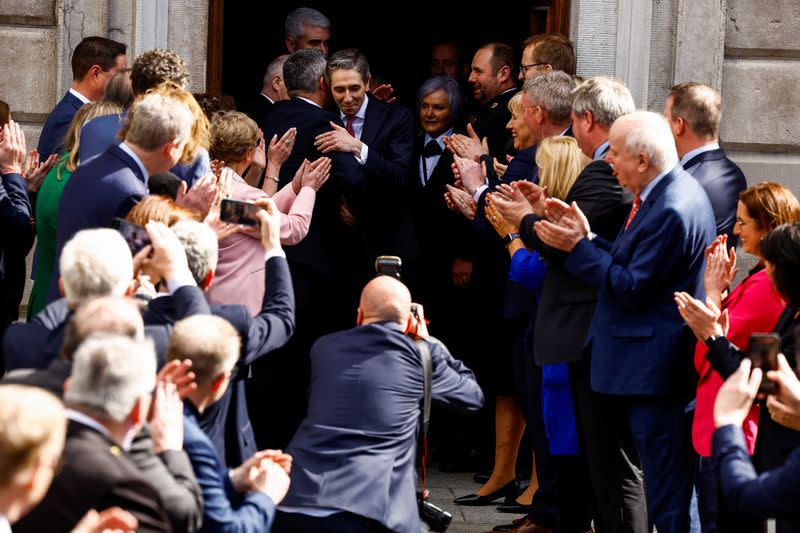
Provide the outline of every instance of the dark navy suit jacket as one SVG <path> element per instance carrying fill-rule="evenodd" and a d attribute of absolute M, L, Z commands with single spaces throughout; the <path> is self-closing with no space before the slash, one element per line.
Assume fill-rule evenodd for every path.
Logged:
<path fill-rule="evenodd" d="M 212 533 L 239 533 L 250 532 L 254 533 L 269 532 L 275 513 L 275 505 L 269 497 L 259 492 L 253 492 L 242 495 L 235 491 L 228 475 L 228 471 L 220 457 L 217 449 L 200 427 L 197 420 L 198 413 L 194 407 L 186 401 L 184 405 L 184 441 L 183 446 L 191 461 L 194 472 L 202 491 L 204 512 L 202 531 Z"/>
<path fill-rule="evenodd" d="M 299 243 L 287 248 L 286 253 L 290 261 L 303 264 L 320 275 L 331 278 L 337 274 L 342 260 L 338 255 L 339 243 L 344 239 L 345 229 L 340 219 L 341 196 L 348 194 L 363 181 L 363 170 L 351 153 L 333 152 L 328 155 L 332 161 L 330 178 L 322 188 L 318 191 L 307 236 Z M 279 179 L 279 188 L 290 182 L 304 159 L 313 161 L 324 155 L 314 146 L 315 136 L 331 130 L 330 121 L 342 126 L 339 116 L 297 97 L 277 102 L 269 109 L 261 126 L 265 139 L 271 139 L 275 133 L 279 138 L 291 127 L 296 127 L 298 131 L 291 154 L 281 168 Z"/>
<path fill-rule="evenodd" d="M 44 125 L 40 136 L 37 150 L 39 153 L 42 161 L 53 154 L 61 154 L 64 149 L 64 142 L 67 131 L 77 111 L 84 105 L 81 100 L 68 91 L 51 112 Z"/>
<path fill-rule="evenodd" d="M 256 317 L 252 317 L 244 305 L 210 306 L 211 313 L 226 319 L 234 326 L 241 338 L 242 346 L 236 376 L 221 399 L 206 409 L 200 419 L 200 424 L 219 452 L 219 456 L 230 466 L 237 466 L 257 451 L 253 430 L 250 421 L 245 394 L 245 381 L 249 373 L 249 365 L 269 352 L 284 345 L 294 332 L 294 296 L 287 261 L 280 257 L 273 257 L 267 261 L 265 270 L 266 286 L 261 310 Z M 174 297 L 165 296 L 151 301 L 145 316 L 145 322 L 151 324 L 160 323 L 163 330 L 160 335 L 168 338 L 172 325 L 176 321 Z"/>
<path fill-rule="evenodd" d="M 701 184 L 709 199 L 714 212 L 717 235 L 727 234 L 728 238 L 728 246 L 735 246 L 738 238 L 733 235 L 739 194 L 747 188 L 747 181 L 741 169 L 727 157 L 722 149 L 715 149 L 696 155 L 683 165 L 684 169 L 696 179 Z"/>
<path fill-rule="evenodd" d="M 797 504 L 800 499 L 800 485 L 797 481 L 800 476 L 800 449 L 794 449 L 781 467 L 757 475 L 748 453 L 741 428 L 733 425 L 717 428 L 713 435 L 713 448 L 714 460 L 718 468 L 719 484 L 727 508 L 762 517 L 789 518 L 800 519 L 800 508 Z"/>
<path fill-rule="evenodd" d="M 148 194 L 147 183 L 147 176 L 131 156 L 116 145 L 111 145 L 103 154 L 92 161 L 80 166 L 72 175 L 63 192 L 58 209 L 56 239 L 56 261 L 48 295 L 49 303 L 59 298 L 58 279 L 60 275 L 58 259 L 65 244 L 80 230 L 92 228 L 110 228 L 115 217 L 125 217 L 132 207 Z"/>
<path fill-rule="evenodd" d="M 113 144 L 118 144 L 122 141 L 116 135 L 127 119 L 127 112 L 123 113 L 101 116 L 91 120 L 82 127 L 80 135 L 79 156 L 80 164 L 83 164 L 100 155 Z M 210 160 L 208 152 L 205 148 L 201 148 L 193 162 L 189 164 L 177 164 L 170 171 L 185 182 L 190 186 L 197 180 L 210 172 Z"/>
<path fill-rule="evenodd" d="M 290 490 L 281 505 L 288 507 L 315 507 L 339 509 L 378 521 L 394 532 L 420 532 L 416 495 L 416 477 L 414 471 L 423 387 L 423 370 L 420 355 L 414 343 L 397 324 L 382 322 L 354 328 L 322 337 L 314 344 L 310 356 L 312 365 L 308 414 L 287 448 L 293 459 Z M 433 369 L 432 399 L 462 410 L 475 411 L 483 405 L 483 395 L 471 371 L 437 342 L 429 342 Z"/>
<path fill-rule="evenodd" d="M 14 173 L 7 173 L 0 177 L 0 244 L 0 332 L 19 317 L 19 304 L 23 293 L 26 273 L 25 259 L 33 243 L 34 235 L 34 228 L 31 222 L 32 216 L 32 209 L 27 190 L 27 183 L 21 175 Z"/>
<path fill-rule="evenodd" d="M 368 157 L 364 165 L 364 181 L 353 193 L 353 211 L 364 240 L 368 264 L 372 264 L 378 255 L 399 255 L 405 262 L 415 259 L 419 252 L 413 228 L 410 171 L 412 163 L 414 138 L 413 133 L 414 124 L 411 112 L 402 106 L 388 104 L 368 95 L 368 100 L 362 133 L 360 140 L 369 147 Z"/>
<path fill-rule="evenodd" d="M 6 333 L 2 342 L 3 354 L 8 370 L 27 368 L 42 369 L 58 358 L 68 322 L 74 313 L 69 307 L 65 298 L 60 298 L 47 306 L 27 323 L 13 324 Z M 209 307 L 202 292 L 195 286 L 180 287 L 169 299 L 173 302 L 175 311 L 173 321 L 196 314 L 209 314 Z M 155 325 L 149 325 L 145 319 L 145 334 L 154 340 L 156 351 L 159 357 L 159 363 L 163 363 L 168 337 L 162 334 L 162 328 Z"/>
<path fill-rule="evenodd" d="M 676 165 L 647 195 L 628 229 L 620 232 L 613 244 L 599 237 L 581 240 L 563 263 L 566 270 L 598 289 L 597 304 L 585 343 L 591 343 L 591 384 L 595 391 L 608 394 L 637 395 L 658 395 L 675 393 L 678 385 L 688 385 L 691 359 L 688 351 L 691 341 L 674 301 L 674 291 L 685 291 L 699 298 L 703 298 L 704 250 L 715 238 L 713 214 L 708 198 L 697 181 Z"/>

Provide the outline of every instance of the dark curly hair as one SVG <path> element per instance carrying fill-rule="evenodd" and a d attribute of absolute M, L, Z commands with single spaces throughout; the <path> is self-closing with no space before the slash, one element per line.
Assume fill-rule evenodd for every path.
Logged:
<path fill-rule="evenodd" d="M 154 49 L 145 52 L 138 56 L 132 65 L 131 80 L 132 89 L 136 95 L 140 95 L 166 81 L 171 81 L 184 88 L 189 74 L 187 66 L 177 53 L 171 50 L 163 49 Z"/>

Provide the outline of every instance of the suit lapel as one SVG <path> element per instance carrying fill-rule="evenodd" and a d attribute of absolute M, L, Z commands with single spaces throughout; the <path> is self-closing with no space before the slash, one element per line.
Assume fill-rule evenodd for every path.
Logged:
<path fill-rule="evenodd" d="M 373 99 L 367 96 L 368 100 L 361 137 L 361 141 L 369 146 L 372 144 L 380 128 L 383 123 L 384 111 L 380 106 L 374 103 Z"/>
<path fill-rule="evenodd" d="M 648 194 L 646 199 L 642 202 L 636 214 L 627 229 L 623 227 L 615 243 L 623 239 L 624 236 L 631 235 L 646 217 L 651 208 L 659 198 L 666 187 L 676 179 L 680 167 L 676 165 L 670 172 L 666 174 L 650 193 Z"/>

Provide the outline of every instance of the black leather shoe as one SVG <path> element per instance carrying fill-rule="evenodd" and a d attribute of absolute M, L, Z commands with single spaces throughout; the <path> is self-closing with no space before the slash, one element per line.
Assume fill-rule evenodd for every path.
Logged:
<path fill-rule="evenodd" d="M 531 505 L 518 504 L 515 500 L 510 503 L 505 503 L 498 506 L 496 510 L 501 513 L 522 514 L 527 514 L 531 509 Z"/>
<path fill-rule="evenodd" d="M 489 505 L 499 498 L 505 497 L 507 501 L 510 497 L 512 502 L 519 496 L 519 489 L 516 480 L 512 480 L 507 484 L 499 489 L 487 495 L 481 496 L 474 494 L 464 496 L 454 499 L 454 503 L 458 505 L 473 506 Z"/>

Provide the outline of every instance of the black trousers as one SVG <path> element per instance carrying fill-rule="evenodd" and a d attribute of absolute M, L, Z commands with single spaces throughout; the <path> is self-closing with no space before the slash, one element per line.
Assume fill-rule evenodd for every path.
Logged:
<path fill-rule="evenodd" d="M 344 512 L 325 517 L 314 517 L 302 514 L 277 511 L 275 519 L 271 529 L 271 533 L 387 533 L 391 531 L 378 522 L 356 514 Z"/>

